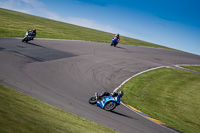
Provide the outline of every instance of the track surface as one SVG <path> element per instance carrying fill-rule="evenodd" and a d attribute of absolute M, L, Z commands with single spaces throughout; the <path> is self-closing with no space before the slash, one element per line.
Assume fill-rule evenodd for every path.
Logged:
<path fill-rule="evenodd" d="M 111 47 L 109 43 L 104 43 L 80 41 L 56 40 L 36 39 L 30 43 L 26 44 L 21 42 L 21 39 L 11 38 L 0 38 L 0 83 L 5 85 L 23 93 L 36 98 L 47 103 L 62 109 L 90 120 L 123 133 L 169 133 L 173 131 L 156 124 L 144 118 L 122 106 L 118 106 L 114 111 L 110 112 L 106 111 L 88 103 L 88 99 L 96 92 L 108 91 L 111 92 L 125 80 L 135 74 L 144 70 L 155 67 L 165 65 L 169 66 L 179 64 L 200 64 L 200 56 L 186 53 L 168 50 L 133 46 L 123 45 L 118 45 L 118 47 Z"/>

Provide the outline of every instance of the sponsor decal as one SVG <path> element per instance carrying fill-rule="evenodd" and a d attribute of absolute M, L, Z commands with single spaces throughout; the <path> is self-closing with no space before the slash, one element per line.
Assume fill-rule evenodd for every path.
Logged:
<path fill-rule="evenodd" d="M 104 106 L 103 100 L 102 102 L 101 100 L 101 104 Z"/>

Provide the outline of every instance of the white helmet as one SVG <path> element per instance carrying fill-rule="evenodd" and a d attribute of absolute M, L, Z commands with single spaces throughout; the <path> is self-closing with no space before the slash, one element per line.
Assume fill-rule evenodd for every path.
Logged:
<path fill-rule="evenodd" d="M 124 94 L 123 91 L 119 91 L 118 94 L 121 98 Z"/>

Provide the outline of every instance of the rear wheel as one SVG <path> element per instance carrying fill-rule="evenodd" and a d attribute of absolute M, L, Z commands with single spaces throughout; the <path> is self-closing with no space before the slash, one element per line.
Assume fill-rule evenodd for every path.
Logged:
<path fill-rule="evenodd" d="M 107 103 L 104 108 L 106 111 L 110 111 L 114 109 L 115 109 L 116 105 L 116 102 L 111 101 Z"/>
<path fill-rule="evenodd" d="M 96 104 L 97 100 L 96 97 L 92 97 L 89 99 L 89 103 L 92 104 Z"/>

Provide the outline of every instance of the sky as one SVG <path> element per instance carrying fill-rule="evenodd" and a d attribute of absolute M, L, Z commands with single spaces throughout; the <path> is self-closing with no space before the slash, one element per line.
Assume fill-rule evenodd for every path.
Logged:
<path fill-rule="evenodd" d="M 108 32 L 116 34 L 118 33 L 125 36 L 161 45 L 200 55 L 200 0 L 0 0 L 0 8 L 4 8 L 43 17 L 65 22 L 86 27 Z"/>

